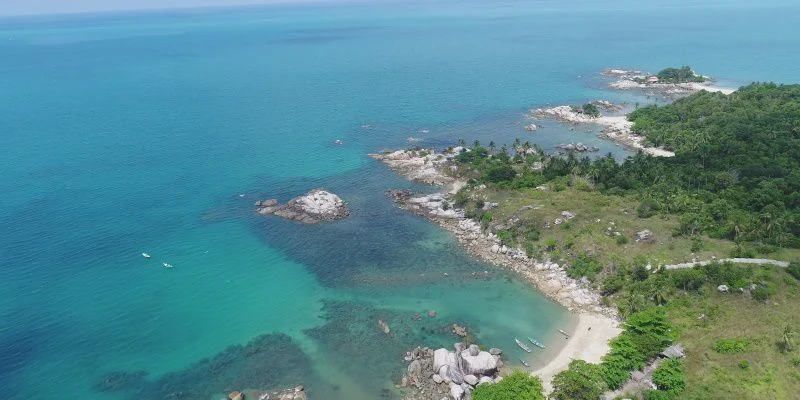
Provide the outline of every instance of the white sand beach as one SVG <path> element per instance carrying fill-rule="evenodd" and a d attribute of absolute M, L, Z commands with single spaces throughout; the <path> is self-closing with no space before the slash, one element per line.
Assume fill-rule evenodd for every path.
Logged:
<path fill-rule="evenodd" d="M 532 373 L 541 378 L 545 388 L 548 393 L 552 391 L 552 380 L 555 375 L 566 369 L 572 360 L 580 359 L 592 363 L 599 363 L 601 359 L 610 349 L 608 342 L 620 334 L 622 330 L 615 319 L 598 314 L 590 313 L 580 313 L 578 317 L 578 323 L 571 335 L 564 346 L 557 355 L 544 366 Z"/>

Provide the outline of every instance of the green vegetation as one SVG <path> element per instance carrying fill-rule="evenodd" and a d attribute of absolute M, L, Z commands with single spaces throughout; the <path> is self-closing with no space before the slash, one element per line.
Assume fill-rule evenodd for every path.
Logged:
<path fill-rule="evenodd" d="M 698 82 L 703 82 L 707 80 L 707 78 L 695 74 L 691 67 L 687 66 L 683 66 L 679 68 L 666 68 L 662 70 L 656 75 L 661 83 L 675 83 Z"/>
<path fill-rule="evenodd" d="M 657 386 L 657 390 L 665 392 L 669 395 L 669 398 L 675 398 L 685 390 L 686 385 L 684 368 L 681 360 L 673 359 L 669 359 L 664 361 L 663 361 L 653 373 L 653 383 Z"/>
<path fill-rule="evenodd" d="M 712 348 L 715 352 L 723 354 L 737 353 L 741 353 L 746 352 L 750 345 L 750 341 L 746 339 L 720 339 L 714 343 Z"/>
<path fill-rule="evenodd" d="M 658 388 L 637 394 L 644 399 L 770 398 L 787 400 L 800 391 L 800 358 L 795 327 L 800 325 L 800 317 L 794 308 L 800 288 L 800 264 L 794 262 L 786 269 L 714 262 L 694 269 L 664 270 L 659 266 L 695 258 L 760 257 L 800 261 L 800 85 L 753 84 L 727 96 L 702 92 L 661 107 L 642 107 L 630 115 L 635 129 L 651 143 L 676 150 L 676 158 L 655 158 L 639 154 L 618 163 L 611 155 L 592 160 L 573 156 L 546 156 L 537 146 L 517 141 L 509 148 L 482 147 L 479 143 L 456 157 L 460 174 L 469 184 L 456 195 L 457 203 L 485 229 L 493 230 L 505 245 L 523 248 L 530 257 L 547 258 L 566 265 L 568 275 L 576 279 L 585 277 L 604 294 L 603 304 L 616 305 L 625 321 L 623 334 L 611 342 L 611 351 L 599 365 L 576 361 L 554 379 L 554 400 L 597 399 L 602 392 L 619 388 L 634 370 L 642 368 L 673 342 L 685 346 L 687 359 L 663 361 L 652 377 Z M 490 211 L 482 210 L 489 200 L 499 205 Z M 725 294 L 716 290 L 720 284 L 730 288 Z"/>
<path fill-rule="evenodd" d="M 516 370 L 497 383 L 493 384 L 484 384 L 476 387 L 472 394 L 472 400 L 544 400 L 543 389 L 542 383 L 540 379 L 527 373 Z"/>
<path fill-rule="evenodd" d="M 569 364 L 569 368 L 556 375 L 553 380 L 553 391 L 550 398 L 554 400 L 597 400 L 608 388 L 603 379 L 601 368 L 595 364 L 589 364 L 582 360 L 574 360 Z"/>

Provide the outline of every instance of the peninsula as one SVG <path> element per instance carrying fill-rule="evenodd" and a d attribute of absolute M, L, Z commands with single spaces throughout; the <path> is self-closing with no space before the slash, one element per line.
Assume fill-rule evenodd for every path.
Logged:
<path fill-rule="evenodd" d="M 800 85 L 753 84 L 732 93 L 706 90 L 706 79 L 684 82 L 686 70 L 668 71 L 678 81 L 637 83 L 647 89 L 655 85 L 692 91 L 669 105 L 642 107 L 608 121 L 599 111 L 614 112 L 611 106 L 595 102 L 593 107 L 561 107 L 533 110 L 533 118 L 552 118 L 571 123 L 601 123 L 623 127 L 641 152 L 618 164 L 612 157 L 578 158 L 575 153 L 547 154 L 536 145 L 519 141 L 499 149 L 462 143 L 442 151 L 417 148 L 371 155 L 410 179 L 443 186 L 442 192 L 420 196 L 406 190 L 388 193 L 400 207 L 435 222 L 453 234 L 473 256 L 514 271 L 546 295 L 578 314 L 580 322 L 566 345 L 551 363 L 534 372 L 554 400 L 592 400 L 626 395 L 651 399 L 746 397 L 753 385 L 736 377 L 751 370 L 755 375 L 767 371 L 782 384 L 770 387 L 772 398 L 789 398 L 798 384 L 792 377 L 798 355 L 793 341 L 800 319 L 793 310 L 800 273 L 800 196 L 800 134 L 795 127 L 800 126 Z M 727 380 L 707 381 L 711 369 Z M 631 71 L 609 73 L 628 78 Z M 747 328 L 735 323 L 745 318 Z"/>

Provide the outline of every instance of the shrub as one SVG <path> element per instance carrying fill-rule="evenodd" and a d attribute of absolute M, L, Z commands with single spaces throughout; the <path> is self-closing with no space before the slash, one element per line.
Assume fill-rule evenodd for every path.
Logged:
<path fill-rule="evenodd" d="M 657 213 L 660 208 L 657 202 L 650 199 L 645 199 L 647 200 L 642 200 L 637 208 L 637 216 L 640 218 L 647 218 L 651 217 Z"/>
<path fill-rule="evenodd" d="M 649 390 L 642 393 L 644 400 L 672 400 L 673 396 L 669 393 L 659 390 Z"/>
<path fill-rule="evenodd" d="M 698 236 L 696 236 L 692 238 L 692 243 L 690 249 L 691 252 L 697 252 L 701 251 L 704 247 L 704 243 L 702 239 Z"/>
<path fill-rule="evenodd" d="M 546 250 L 551 251 L 555 250 L 557 246 L 557 240 L 556 238 L 551 236 L 552 237 L 548 237 L 545 241 L 545 246 Z"/>
<path fill-rule="evenodd" d="M 739 368 L 743 370 L 746 370 L 750 368 L 750 364 L 749 361 L 745 360 L 741 360 L 738 364 Z"/>
<path fill-rule="evenodd" d="M 553 379 L 553 391 L 551 395 L 551 399 L 564 400 L 597 400 L 608 388 L 602 376 L 602 371 L 600 366 L 596 364 L 589 364 L 582 360 L 574 360 L 569 365 L 568 369 L 557 374 Z"/>
<path fill-rule="evenodd" d="M 511 231 L 506 230 L 502 230 L 497 232 L 497 235 L 503 245 L 509 246 L 513 245 L 515 240 L 514 235 Z"/>
<path fill-rule="evenodd" d="M 800 280 L 800 263 L 794 262 L 792 262 L 787 269 L 787 272 L 793 277 L 798 280 Z"/>
<path fill-rule="evenodd" d="M 492 384 L 483 384 L 475 388 L 472 394 L 472 400 L 544 400 L 542 381 L 538 377 L 516 370 L 509 375 L 503 378 L 500 382 Z"/>
<path fill-rule="evenodd" d="M 657 387 L 661 391 L 667 392 L 674 395 L 681 393 L 686 388 L 685 375 L 683 365 L 679 359 L 669 359 L 664 361 L 663 361 L 653 373 L 653 382 Z"/>
<path fill-rule="evenodd" d="M 777 293 L 777 288 L 773 283 L 769 283 L 762 285 L 760 285 L 754 289 L 751 293 L 754 299 L 758 301 L 766 301 Z"/>
<path fill-rule="evenodd" d="M 669 275 L 675 288 L 687 291 L 695 291 L 700 289 L 705 282 L 706 277 L 701 269 L 693 268 L 688 269 L 684 269 L 671 271 Z"/>
<path fill-rule="evenodd" d="M 628 243 L 628 239 L 625 235 L 621 235 L 616 237 L 616 244 L 619 245 L 624 245 Z"/>
<path fill-rule="evenodd" d="M 484 174 L 484 179 L 490 182 L 494 183 L 498 183 L 512 180 L 516 175 L 516 171 L 508 164 L 502 163 L 498 163 L 492 165 L 486 169 L 486 171 Z"/>
<path fill-rule="evenodd" d="M 588 255 L 583 251 L 574 261 L 571 267 L 567 270 L 567 274 L 574 279 L 579 279 L 584 276 L 593 281 L 595 280 L 597 274 L 602 271 L 603 267 L 597 259 Z"/>
<path fill-rule="evenodd" d="M 748 339 L 722 339 L 717 341 L 712 345 L 712 350 L 716 352 L 721 354 L 740 353 L 746 352 L 751 343 Z"/>

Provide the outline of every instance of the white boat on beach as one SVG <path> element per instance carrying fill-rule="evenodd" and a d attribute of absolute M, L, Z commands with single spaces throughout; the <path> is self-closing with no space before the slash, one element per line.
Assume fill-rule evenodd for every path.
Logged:
<path fill-rule="evenodd" d="M 544 345 L 540 342 L 531 338 L 532 337 L 528 337 L 528 339 L 531 343 L 540 348 L 544 349 L 545 347 L 545 345 Z"/>
<path fill-rule="evenodd" d="M 530 367 L 530 364 L 526 361 L 522 359 L 519 359 L 523 366 L 524 365 L 526 367 Z"/>
<path fill-rule="evenodd" d="M 514 339 L 516 343 L 520 348 L 529 353 L 531 352 L 531 349 L 526 345 L 522 342 L 516 338 Z"/>
<path fill-rule="evenodd" d="M 142 257 L 146 259 L 150 259 L 152 257 L 147 253 L 143 252 L 142 254 L 141 252 Z"/>
<path fill-rule="evenodd" d="M 558 332 L 565 336 L 565 338 L 569 338 L 571 336 L 563 330 L 559 329 Z"/>

